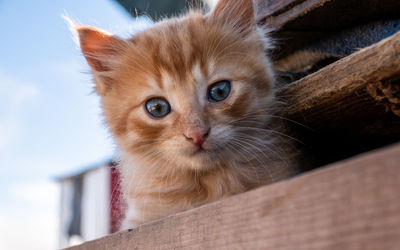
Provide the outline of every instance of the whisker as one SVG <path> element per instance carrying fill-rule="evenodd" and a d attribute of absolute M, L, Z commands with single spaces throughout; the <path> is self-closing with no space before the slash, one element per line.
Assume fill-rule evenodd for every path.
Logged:
<path fill-rule="evenodd" d="M 304 143 L 299 140 L 295 138 L 285 134 L 278 131 L 273 130 L 269 129 L 253 127 L 236 127 L 237 130 L 247 130 L 258 131 L 264 133 L 274 133 L 285 137 L 289 139 L 291 139 L 299 143 L 304 145 Z"/>

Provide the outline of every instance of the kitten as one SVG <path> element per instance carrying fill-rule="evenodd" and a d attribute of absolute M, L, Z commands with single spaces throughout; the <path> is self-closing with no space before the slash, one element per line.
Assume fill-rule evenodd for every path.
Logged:
<path fill-rule="evenodd" d="M 280 130 L 280 124 L 274 115 L 278 108 L 275 96 L 276 88 L 270 62 L 264 52 L 268 41 L 256 26 L 252 0 L 220 0 L 212 12 L 205 15 L 193 11 L 182 17 L 165 20 L 127 40 L 119 38 L 103 30 L 86 26 L 75 26 L 79 36 L 81 48 L 92 70 L 96 91 L 101 97 L 102 107 L 106 121 L 114 137 L 120 153 L 120 170 L 122 174 L 122 187 L 128 206 L 124 227 L 130 227 L 248 190 L 255 187 L 275 181 L 294 174 L 296 170 L 291 162 L 292 144 Z"/>

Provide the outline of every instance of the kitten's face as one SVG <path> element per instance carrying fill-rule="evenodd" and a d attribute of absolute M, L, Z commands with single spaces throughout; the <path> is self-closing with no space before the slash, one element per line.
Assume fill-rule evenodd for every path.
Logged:
<path fill-rule="evenodd" d="M 179 168 L 205 169 L 221 165 L 229 160 L 242 159 L 254 149 L 245 146 L 257 135 L 254 128 L 263 128 L 268 121 L 268 116 L 262 115 L 271 108 L 273 80 L 263 51 L 264 47 L 262 40 L 251 23 L 253 16 L 246 12 L 247 19 L 233 26 L 217 17 L 218 5 L 217 10 L 209 16 L 192 14 L 185 18 L 167 21 L 137 35 L 127 41 L 102 35 L 112 40 L 107 47 L 96 44 L 93 48 L 103 48 L 103 56 L 86 57 L 94 70 L 97 89 L 101 96 L 105 116 L 119 146 L 123 151 L 147 162 L 153 162 L 163 168 L 162 163 Z M 95 54 L 94 50 L 88 51 Z"/>

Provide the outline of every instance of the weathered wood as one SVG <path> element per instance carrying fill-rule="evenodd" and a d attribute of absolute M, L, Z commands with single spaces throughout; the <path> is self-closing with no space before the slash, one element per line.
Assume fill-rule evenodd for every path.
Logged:
<path fill-rule="evenodd" d="M 289 180 L 283 181 L 238 195 L 138 227 L 128 232 L 122 232 L 72 248 L 70 250 L 91 249 L 101 250 L 106 249 L 275 249 L 321 250 L 329 249 L 374 250 L 378 249 L 393 250 L 400 249 L 400 143 L 385 149 L 359 156 Z"/>
<path fill-rule="evenodd" d="M 262 19 L 271 16 L 276 16 L 287 11 L 292 7 L 299 4 L 300 3 L 305 1 L 303 0 L 255 0 L 256 7 L 256 16 L 258 16 L 258 19 Z"/>
<path fill-rule="evenodd" d="M 386 111 L 391 111 L 395 114 L 400 117 L 400 75 L 397 79 L 391 79 L 380 81 L 374 84 L 370 83 L 367 87 L 367 90 L 376 101 L 381 102 L 386 105 Z"/>
<path fill-rule="evenodd" d="M 391 37 L 342 59 L 294 83 L 282 94 L 287 100 L 288 105 L 283 115 L 316 129 L 323 128 L 343 128 L 360 135 L 373 133 L 378 135 L 400 133 L 400 117 L 386 111 L 394 111 L 398 114 L 400 93 L 399 89 L 400 63 L 400 32 Z M 388 86 L 383 94 L 380 90 L 383 82 Z"/>
<path fill-rule="evenodd" d="M 398 11 L 400 7 L 399 1 L 395 0 L 363 0 L 362 3 L 358 0 L 254 0 L 256 7 L 256 17 L 259 23 L 263 23 L 272 28 L 281 28 L 290 23 L 290 29 L 298 29 L 319 30 L 324 29 L 331 30 L 340 30 L 350 25 L 383 18 L 388 19 L 398 17 Z M 297 22 L 293 23 L 294 19 Z"/>
<path fill-rule="evenodd" d="M 267 1 L 263 0 L 256 0 L 256 8 L 258 20 L 260 22 L 264 22 L 268 27 L 273 28 L 280 28 L 285 24 L 313 10 L 314 9 L 324 5 L 327 1 L 328 2 L 332 0 L 271 0 Z"/>
<path fill-rule="evenodd" d="M 273 58 L 277 60 L 305 47 L 309 46 L 314 42 L 333 35 L 348 28 L 373 21 L 399 19 L 400 17 L 400 1 L 396 0 L 365 0 L 361 1 L 357 0 L 255 0 L 256 8 L 256 16 L 259 24 L 271 28 L 277 29 L 272 35 L 277 45 L 273 53 Z"/>

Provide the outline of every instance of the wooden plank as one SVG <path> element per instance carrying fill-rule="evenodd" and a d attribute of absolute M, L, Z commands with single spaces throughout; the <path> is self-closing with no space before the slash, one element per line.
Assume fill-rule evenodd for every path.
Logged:
<path fill-rule="evenodd" d="M 318 30 L 325 29 L 334 30 L 340 30 L 353 24 L 380 19 L 389 19 L 399 17 L 398 11 L 400 7 L 399 1 L 395 0 L 364 0 L 361 2 L 358 0 L 254 0 L 256 8 L 256 17 L 259 23 L 263 23 L 272 28 L 281 28 L 291 22 L 290 29 L 305 30 Z"/>
<path fill-rule="evenodd" d="M 345 128 L 354 133 L 362 135 L 370 135 L 374 133 L 379 135 L 386 134 L 400 134 L 400 120 L 399 116 L 400 94 L 400 32 L 391 37 L 342 59 L 292 84 L 282 94 L 288 104 L 287 108 L 283 112 L 285 116 L 314 128 Z M 381 86 L 386 86 L 384 92 Z M 386 111 L 393 111 L 393 113 L 386 113 Z"/>
<path fill-rule="evenodd" d="M 333 0 L 281 0 L 283 1 L 275 0 L 271 0 L 267 1 L 263 0 L 256 0 L 256 15 L 259 22 L 265 23 L 268 27 L 273 28 L 279 28 L 291 21 L 299 17 L 304 15 L 313 10 L 324 5 L 326 3 Z"/>
<path fill-rule="evenodd" d="M 287 11 L 292 7 L 299 4 L 300 3 L 305 1 L 303 0 L 255 0 L 256 8 L 256 16 L 258 16 L 260 20 L 261 19 L 262 19 L 269 16 L 275 16 Z"/>
<path fill-rule="evenodd" d="M 374 250 L 378 249 L 393 250 L 400 249 L 400 143 L 385 149 L 362 155 L 298 177 L 263 187 L 185 212 L 170 216 L 164 219 L 147 224 L 126 232 L 119 233 L 69 249 L 71 250 L 90 249 L 100 250 L 105 249 L 275 249 L 320 250 L 325 249 Z"/>
<path fill-rule="evenodd" d="M 370 23 L 371 21 L 384 20 L 392 20 L 400 18 L 400 1 L 396 0 L 364 0 L 360 2 L 359 0 L 255 0 L 256 10 L 256 17 L 259 24 L 270 28 L 274 28 L 277 30 L 271 34 L 275 40 L 277 46 L 272 54 L 274 59 L 277 60 L 286 56 L 299 49 L 309 46 L 314 42 L 333 35 L 337 32 L 362 24 Z"/>

